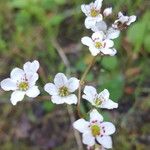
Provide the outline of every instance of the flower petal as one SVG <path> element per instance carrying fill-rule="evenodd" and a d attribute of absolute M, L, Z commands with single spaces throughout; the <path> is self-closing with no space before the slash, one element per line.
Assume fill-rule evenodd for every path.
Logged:
<path fill-rule="evenodd" d="M 128 21 L 127 24 L 128 25 L 132 24 L 131 23 L 135 22 L 137 17 L 135 15 L 131 15 L 133 16 L 130 16 Z"/>
<path fill-rule="evenodd" d="M 77 98 L 75 94 L 72 94 L 63 98 L 64 102 L 70 105 L 71 104 L 77 104 Z"/>
<path fill-rule="evenodd" d="M 102 120 L 103 122 L 103 116 L 95 109 L 93 109 L 90 114 L 90 122 L 94 121 L 92 120 L 97 120 L 101 122 Z"/>
<path fill-rule="evenodd" d="M 97 92 L 95 88 L 91 86 L 85 86 L 84 91 L 84 96 L 83 94 L 82 98 L 87 100 L 92 103 L 93 106 L 94 104 L 94 102 L 93 101 L 95 97 L 97 94 Z"/>
<path fill-rule="evenodd" d="M 37 80 L 38 80 L 39 76 L 37 73 L 33 73 L 35 74 L 30 75 L 32 74 L 28 75 L 30 74 L 27 75 L 26 73 L 27 80 L 28 78 L 29 85 L 30 87 L 35 85 Z"/>
<path fill-rule="evenodd" d="M 110 122 L 105 122 L 101 123 L 101 126 L 104 127 L 105 131 L 106 132 L 102 134 L 104 135 L 110 135 L 114 133 L 115 133 L 116 129 L 114 125 Z"/>
<path fill-rule="evenodd" d="M 29 62 L 29 61 L 24 64 L 23 68 L 26 74 L 27 73 L 34 73 L 38 71 L 39 67 L 39 62 L 36 60 L 32 61 L 34 62 Z"/>
<path fill-rule="evenodd" d="M 99 54 L 100 52 L 99 48 L 98 50 L 94 45 L 92 46 L 90 46 L 89 49 L 91 53 L 91 55 L 95 56 Z"/>
<path fill-rule="evenodd" d="M 82 138 L 83 143 L 89 146 L 93 146 L 95 143 L 95 137 L 92 136 L 91 132 L 85 132 L 87 133 L 83 133 Z"/>
<path fill-rule="evenodd" d="M 112 140 L 110 136 L 105 136 L 101 137 L 100 136 L 96 137 L 97 140 L 103 147 L 108 149 L 112 148 Z"/>
<path fill-rule="evenodd" d="M 40 94 L 40 92 L 38 88 L 38 86 L 34 86 L 30 88 L 26 91 L 26 95 L 29 97 L 35 98 L 36 97 Z"/>
<path fill-rule="evenodd" d="M 56 104 L 63 104 L 64 103 L 64 99 L 61 97 L 57 95 L 53 95 L 51 98 L 51 101 Z"/>
<path fill-rule="evenodd" d="M 88 17 L 86 18 L 84 23 L 86 28 L 89 29 L 93 27 L 93 25 L 94 27 L 97 21 L 96 18 Z"/>
<path fill-rule="evenodd" d="M 86 36 L 82 38 L 81 41 L 84 45 L 89 46 L 93 44 L 93 42 L 91 38 Z"/>
<path fill-rule="evenodd" d="M 104 37 L 104 33 L 101 31 L 99 31 L 92 34 L 92 39 L 95 40 L 102 41 L 103 37 Z"/>
<path fill-rule="evenodd" d="M 88 5 L 82 4 L 81 7 L 82 12 L 87 16 L 89 15 L 90 11 L 90 6 Z"/>
<path fill-rule="evenodd" d="M 104 0 L 97 0 L 94 2 L 94 6 L 96 10 L 100 10 L 102 6 L 102 1 Z"/>
<path fill-rule="evenodd" d="M 107 39 L 103 41 L 105 43 L 105 47 L 108 48 L 113 47 L 114 46 L 114 42 L 111 40 Z"/>
<path fill-rule="evenodd" d="M 18 68 L 14 68 L 11 72 L 10 74 L 10 78 L 15 81 L 20 80 L 25 74 L 25 73 L 22 69 Z"/>
<path fill-rule="evenodd" d="M 73 92 L 78 89 L 79 85 L 79 80 L 77 78 L 73 77 L 68 80 L 68 85 L 67 85 L 69 92 Z"/>
<path fill-rule="evenodd" d="M 62 73 L 58 73 L 58 75 L 57 73 L 54 79 L 54 82 L 57 88 L 59 88 L 67 85 L 68 80 L 66 76 Z"/>
<path fill-rule="evenodd" d="M 103 31 L 105 32 L 107 30 L 107 26 L 105 22 L 103 21 L 99 21 L 101 22 L 96 22 L 95 26 L 94 26 L 90 29 L 94 32 Z"/>
<path fill-rule="evenodd" d="M 1 88 L 6 91 L 15 90 L 17 89 L 16 83 L 9 78 L 2 80 L 1 83 Z"/>
<path fill-rule="evenodd" d="M 109 28 L 106 35 L 106 38 L 110 39 L 114 39 L 118 37 L 119 37 L 120 33 L 120 31 L 116 29 L 112 28 Z"/>
<path fill-rule="evenodd" d="M 112 7 L 104 9 L 103 14 L 105 15 L 103 16 L 108 16 L 112 14 Z"/>
<path fill-rule="evenodd" d="M 48 83 L 44 86 L 44 90 L 50 94 L 51 95 L 58 95 L 58 91 L 57 87 L 53 84 L 52 83 Z"/>
<path fill-rule="evenodd" d="M 23 97 L 24 99 L 25 92 L 21 91 L 14 91 L 11 95 L 11 96 L 10 100 L 13 105 L 16 105 L 18 101 L 22 101 Z"/>
<path fill-rule="evenodd" d="M 107 100 L 103 102 L 102 103 L 100 107 L 100 108 L 111 109 L 118 108 L 118 103 L 116 103 L 109 99 L 110 100 Z"/>
<path fill-rule="evenodd" d="M 109 91 L 106 89 L 103 90 L 103 91 L 99 93 L 98 98 L 99 96 L 102 100 L 106 100 L 105 101 L 109 99 L 109 95 L 110 95 Z"/>
<path fill-rule="evenodd" d="M 77 130 L 82 133 L 87 132 L 85 131 L 89 130 L 88 125 L 89 127 L 89 122 L 83 119 L 79 119 L 73 123 L 73 127 Z"/>
<path fill-rule="evenodd" d="M 117 52 L 117 50 L 113 48 L 109 49 L 111 48 L 104 48 L 100 50 L 102 53 L 102 54 L 107 55 L 114 56 Z"/>

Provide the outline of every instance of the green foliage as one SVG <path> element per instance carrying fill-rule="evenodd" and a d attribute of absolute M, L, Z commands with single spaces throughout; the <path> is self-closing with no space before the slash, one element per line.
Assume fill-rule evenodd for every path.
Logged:
<path fill-rule="evenodd" d="M 43 107 L 46 112 L 48 112 L 52 111 L 55 107 L 55 106 L 52 102 L 48 100 L 49 101 L 44 101 L 43 103 Z"/>

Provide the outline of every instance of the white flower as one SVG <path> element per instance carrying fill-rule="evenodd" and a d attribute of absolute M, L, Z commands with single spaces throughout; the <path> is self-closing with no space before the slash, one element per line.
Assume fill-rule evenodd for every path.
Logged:
<path fill-rule="evenodd" d="M 118 14 L 118 18 L 114 23 L 112 26 L 114 28 L 122 30 L 122 29 L 127 27 L 128 26 L 132 23 L 136 21 L 136 16 L 135 15 L 129 16 L 125 16 L 121 13 L 123 12 L 119 12 Z"/>
<path fill-rule="evenodd" d="M 94 109 L 90 114 L 90 121 L 87 121 L 83 119 L 80 119 L 76 121 L 73 123 L 73 127 L 78 130 L 78 131 L 82 133 L 82 139 L 83 143 L 89 146 L 94 146 L 96 142 L 96 141 L 100 144 L 105 148 L 112 148 L 112 140 L 110 136 L 109 135 L 113 134 L 115 131 L 116 130 L 114 125 L 112 123 L 108 122 L 103 122 L 103 118 L 101 114 L 100 115 L 96 109 Z"/>
<path fill-rule="evenodd" d="M 73 77 L 69 79 L 67 79 L 67 78 L 63 73 L 60 73 L 56 74 L 56 75 L 54 79 L 54 84 L 52 83 L 48 83 L 44 86 L 44 90 L 50 94 L 51 95 L 52 95 L 51 99 L 53 103 L 60 104 L 66 103 L 69 104 L 76 104 L 77 102 L 77 98 L 75 94 L 72 94 L 74 91 L 78 89 L 79 85 L 79 80 L 77 78 Z"/>
<path fill-rule="evenodd" d="M 110 95 L 108 90 L 106 89 L 105 88 L 102 92 L 101 91 L 98 95 L 96 89 L 94 87 L 90 86 L 85 86 L 84 91 L 84 96 L 83 94 L 82 98 L 88 101 L 94 106 L 99 108 L 112 109 L 116 108 L 118 107 L 118 103 L 116 103 L 109 99 L 109 95 Z"/>
<path fill-rule="evenodd" d="M 14 91 L 11 95 L 11 96 L 10 100 L 13 105 L 16 105 L 18 101 L 21 101 L 24 97 L 26 94 L 29 97 L 33 98 L 37 97 L 40 93 L 39 89 L 38 88 L 35 84 L 39 77 L 37 73 L 37 71 L 39 68 L 39 63 L 38 61 L 34 61 L 32 62 L 28 62 L 23 65 L 24 70 L 19 68 L 15 68 L 11 71 L 10 76 L 10 78 L 7 78 L 2 81 L 1 82 L 1 88 L 6 91 Z"/>
<path fill-rule="evenodd" d="M 88 17 L 85 19 L 85 26 L 88 30 L 89 29 L 94 25 L 95 25 L 95 23 L 100 21 L 104 18 L 103 17 L 100 12 L 101 11 L 102 1 L 104 0 L 95 0 L 94 4 L 93 2 L 87 5 L 86 4 L 82 4 L 81 7 L 82 12 L 86 14 L 85 15 Z"/>
<path fill-rule="evenodd" d="M 112 7 L 104 9 L 103 14 L 105 15 L 103 16 L 108 16 L 112 14 Z"/>
<path fill-rule="evenodd" d="M 94 32 L 103 31 L 104 35 L 104 39 L 114 39 L 118 37 L 119 37 L 120 33 L 121 32 L 117 29 L 113 28 L 112 27 L 108 28 L 106 23 L 103 21 L 99 21 L 101 22 L 98 22 L 94 25 L 96 26 L 94 26 L 90 29 Z"/>
<path fill-rule="evenodd" d="M 98 31 L 100 32 L 96 32 L 92 34 L 92 38 L 86 36 L 81 39 L 81 41 L 84 45 L 88 46 L 90 51 L 93 56 L 95 56 L 100 53 L 103 55 L 107 55 L 114 56 L 116 54 L 116 50 L 113 48 L 112 48 L 114 44 L 114 42 L 112 40 L 108 39 L 104 39 L 104 33 L 101 31 L 102 32 Z"/>

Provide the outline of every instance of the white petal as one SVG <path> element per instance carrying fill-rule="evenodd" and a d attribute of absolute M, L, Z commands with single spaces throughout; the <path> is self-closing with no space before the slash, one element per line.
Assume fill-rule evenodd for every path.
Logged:
<path fill-rule="evenodd" d="M 103 91 L 99 93 L 98 97 L 99 97 L 103 100 L 108 100 L 109 98 L 110 93 L 109 92 L 107 89 L 104 89 Z"/>
<path fill-rule="evenodd" d="M 103 102 L 102 103 L 100 107 L 100 108 L 111 109 L 118 108 L 118 103 L 116 103 L 109 99 L 110 100 L 107 100 Z"/>
<path fill-rule="evenodd" d="M 92 55 L 95 56 L 99 54 L 100 52 L 101 51 L 94 46 L 90 46 L 89 49 Z"/>
<path fill-rule="evenodd" d="M 92 120 L 97 120 L 101 122 L 102 120 L 103 122 L 103 116 L 95 109 L 93 109 L 90 113 L 90 122 L 94 121 Z"/>
<path fill-rule="evenodd" d="M 64 103 L 64 99 L 62 97 L 55 95 L 54 94 L 51 98 L 51 101 L 56 104 L 63 104 Z"/>
<path fill-rule="evenodd" d="M 25 73 L 22 69 L 18 68 L 15 68 L 11 71 L 10 76 L 11 79 L 16 81 L 21 79 L 24 75 Z"/>
<path fill-rule="evenodd" d="M 35 73 L 31 75 L 27 74 L 29 75 L 26 74 L 30 87 L 35 85 L 37 80 L 38 80 L 39 76 L 37 73 Z"/>
<path fill-rule="evenodd" d="M 95 6 L 96 10 L 100 10 L 102 6 L 102 1 L 104 0 L 96 0 L 94 3 L 94 8 Z"/>
<path fill-rule="evenodd" d="M 103 21 L 99 21 L 101 22 L 96 22 L 95 26 L 94 26 L 90 29 L 94 32 L 103 31 L 105 32 L 107 30 L 107 26 L 105 22 Z"/>
<path fill-rule="evenodd" d="M 91 132 L 85 132 L 87 133 L 83 133 L 82 138 L 83 143 L 89 146 L 94 146 L 95 142 L 95 137 L 92 136 Z"/>
<path fill-rule="evenodd" d="M 91 17 L 88 17 L 86 18 L 84 24 L 85 22 L 85 27 L 88 29 L 92 28 L 94 25 L 95 27 L 95 25 L 97 21 L 96 19 Z"/>
<path fill-rule="evenodd" d="M 52 83 L 48 83 L 44 86 L 44 90 L 50 94 L 51 95 L 58 95 L 58 90 L 56 86 Z"/>
<path fill-rule="evenodd" d="M 58 73 L 58 75 L 57 73 L 54 79 L 54 82 L 57 88 L 59 88 L 67 85 L 68 80 L 66 76 L 62 73 Z"/>
<path fill-rule="evenodd" d="M 105 122 L 101 123 L 101 126 L 104 127 L 105 131 L 106 132 L 102 134 L 104 135 L 110 135 L 114 133 L 115 133 L 116 129 L 114 125 L 110 122 Z"/>
<path fill-rule="evenodd" d="M 106 8 L 103 12 L 104 16 L 108 16 L 112 14 L 112 7 L 108 8 Z"/>
<path fill-rule="evenodd" d="M 16 83 L 9 78 L 2 80 L 1 83 L 1 88 L 6 91 L 15 90 L 17 89 Z"/>
<path fill-rule="evenodd" d="M 88 5 L 82 4 L 81 7 L 82 12 L 85 13 L 86 16 L 88 16 L 90 12 L 90 6 Z"/>
<path fill-rule="evenodd" d="M 105 41 L 104 39 L 105 47 L 106 48 L 108 48 L 113 47 L 114 43 L 112 40 L 108 39 L 106 39 Z"/>
<path fill-rule="evenodd" d="M 134 15 L 133 15 L 129 17 L 129 22 L 128 20 L 127 25 L 129 25 L 134 22 L 135 22 L 137 17 Z"/>
<path fill-rule="evenodd" d="M 36 97 L 40 94 L 40 92 L 38 88 L 38 86 L 34 86 L 30 88 L 26 91 L 26 95 L 29 97 L 35 98 Z"/>
<path fill-rule="evenodd" d="M 118 37 L 119 37 L 120 33 L 120 31 L 116 29 L 112 28 L 109 28 L 106 35 L 106 38 L 110 39 L 114 39 Z"/>
<path fill-rule="evenodd" d="M 108 55 L 113 56 L 117 53 L 116 49 L 112 48 L 113 49 L 106 48 L 104 48 L 100 50 L 104 55 Z"/>
<path fill-rule="evenodd" d="M 21 91 L 14 91 L 11 95 L 11 96 L 10 100 L 13 105 L 16 105 L 18 101 L 20 101 L 24 98 L 25 92 Z"/>
<path fill-rule="evenodd" d="M 92 39 L 95 40 L 102 41 L 103 37 L 104 37 L 104 33 L 101 31 L 99 31 L 92 34 Z"/>
<path fill-rule="evenodd" d="M 80 119 L 78 120 L 73 123 L 73 127 L 79 131 L 79 132 L 83 133 L 87 131 L 88 129 L 89 131 L 88 125 L 89 127 L 89 122 L 83 119 Z"/>
<path fill-rule="evenodd" d="M 68 80 L 68 85 L 67 85 L 69 92 L 73 92 L 78 89 L 79 85 L 79 80 L 77 78 L 73 77 Z"/>
<path fill-rule="evenodd" d="M 119 12 L 118 14 L 118 18 L 119 18 L 125 15 L 122 14 L 122 12 Z"/>
<path fill-rule="evenodd" d="M 74 94 L 72 94 L 63 98 L 64 102 L 70 105 L 73 104 L 77 104 L 77 96 Z"/>
<path fill-rule="evenodd" d="M 101 137 L 100 136 L 96 137 L 97 140 L 103 147 L 108 149 L 112 148 L 112 140 L 110 136 L 105 136 Z"/>
<path fill-rule="evenodd" d="M 26 73 L 30 72 L 34 73 L 38 71 L 39 67 L 39 62 L 36 60 L 32 61 L 34 62 L 26 62 L 23 67 L 23 68 Z"/>
<path fill-rule="evenodd" d="M 93 44 L 93 42 L 91 38 L 86 36 L 82 38 L 81 41 L 84 45 L 89 46 Z"/>
<path fill-rule="evenodd" d="M 85 86 L 83 93 L 84 91 L 84 96 L 83 94 L 82 98 L 87 100 L 93 104 L 94 104 L 93 101 L 95 97 L 97 94 L 97 92 L 95 88 L 91 86 Z"/>

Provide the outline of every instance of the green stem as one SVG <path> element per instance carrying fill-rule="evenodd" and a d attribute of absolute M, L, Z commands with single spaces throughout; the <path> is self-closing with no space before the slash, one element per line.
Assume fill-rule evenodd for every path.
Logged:
<path fill-rule="evenodd" d="M 81 119 L 83 117 L 80 112 L 80 108 L 81 98 L 81 92 L 82 86 L 83 86 L 87 75 L 91 68 L 95 63 L 96 59 L 96 56 L 92 58 L 92 60 L 84 72 L 81 78 L 79 86 L 78 95 L 78 102 L 77 107 L 78 115 Z"/>

